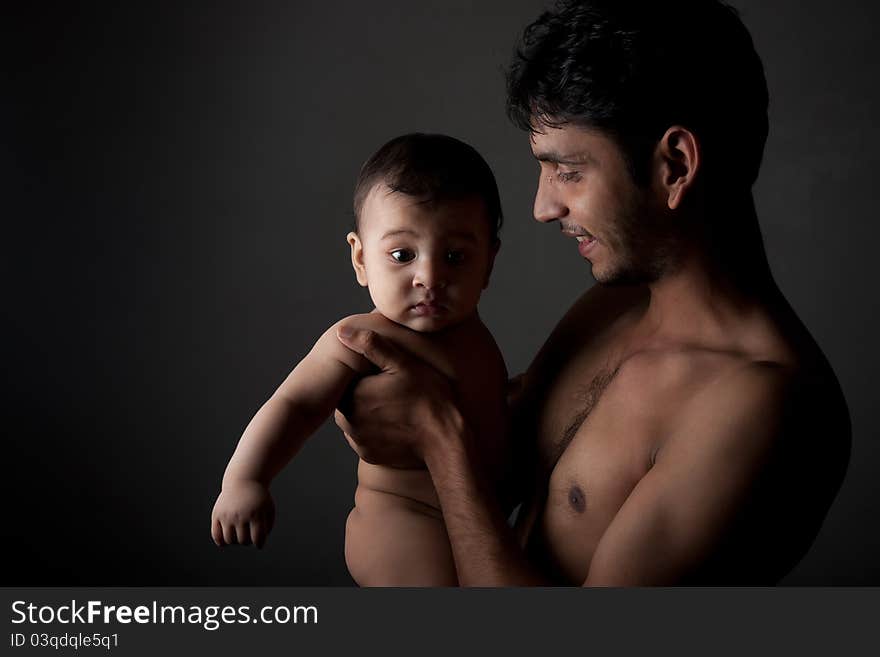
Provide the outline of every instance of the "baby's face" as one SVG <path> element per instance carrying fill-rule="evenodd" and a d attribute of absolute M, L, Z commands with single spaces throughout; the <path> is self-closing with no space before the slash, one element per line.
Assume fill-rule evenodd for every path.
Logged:
<path fill-rule="evenodd" d="M 392 191 L 384 185 L 377 185 L 368 195 L 362 207 L 358 234 L 350 233 L 347 238 L 352 249 L 352 261 L 360 285 L 368 286 L 373 303 L 384 316 L 411 329 L 424 332 L 438 331 L 470 317 L 475 311 L 482 291 L 488 283 L 497 247 L 490 239 L 489 221 L 481 199 L 474 198 L 442 202 L 438 204 L 420 204 L 416 198 Z"/>

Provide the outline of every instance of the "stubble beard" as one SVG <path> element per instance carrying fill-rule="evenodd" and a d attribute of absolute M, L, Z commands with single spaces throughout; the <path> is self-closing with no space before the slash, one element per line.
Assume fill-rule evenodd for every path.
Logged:
<path fill-rule="evenodd" d="M 618 213 L 612 223 L 613 229 L 607 237 L 606 244 L 611 261 L 604 271 L 593 266 L 593 276 L 598 284 L 610 286 L 644 285 L 655 282 L 675 270 L 676 256 L 675 240 L 667 231 L 662 229 L 655 212 L 647 205 L 640 195 L 634 194 Z"/>

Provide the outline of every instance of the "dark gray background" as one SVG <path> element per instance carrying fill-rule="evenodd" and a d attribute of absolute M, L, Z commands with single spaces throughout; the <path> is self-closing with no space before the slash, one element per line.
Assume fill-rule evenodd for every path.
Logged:
<path fill-rule="evenodd" d="M 514 372 L 522 371 L 570 302 L 592 283 L 587 266 L 557 231 L 530 220 L 537 171 L 525 137 L 504 118 L 503 70 L 520 31 L 545 4 L 537 0 L 452 2 L 309 2 L 60 4 L 35 6 L 2 18 L 5 77 L 2 119 L 4 404 L 4 584 L 163 585 L 350 585 L 343 558 L 343 528 L 355 486 L 355 458 L 332 425 L 323 427 L 273 486 L 279 518 L 266 550 L 215 548 L 209 538 L 209 515 L 226 462 L 246 422 L 322 331 L 339 317 L 370 308 L 350 269 L 346 244 L 352 183 L 362 161 L 387 138 L 413 130 L 446 132 L 481 150 L 496 172 L 507 218 L 499 261 L 480 309 Z M 879 584 L 878 420 L 872 408 L 878 359 L 876 176 L 880 143 L 873 120 L 880 114 L 875 2 L 736 1 L 763 57 L 771 93 L 771 132 L 756 197 L 771 264 L 781 287 L 827 354 L 850 404 L 855 437 L 849 474 L 815 546 L 784 584 Z"/>

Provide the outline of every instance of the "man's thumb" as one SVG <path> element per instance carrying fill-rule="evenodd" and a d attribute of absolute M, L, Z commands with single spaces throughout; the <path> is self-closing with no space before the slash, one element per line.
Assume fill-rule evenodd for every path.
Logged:
<path fill-rule="evenodd" d="M 393 368 L 398 363 L 398 355 L 391 344 L 374 331 L 367 329 L 359 329 L 343 325 L 337 328 L 337 337 L 340 342 L 349 349 L 361 355 L 381 369 L 386 371 Z"/>

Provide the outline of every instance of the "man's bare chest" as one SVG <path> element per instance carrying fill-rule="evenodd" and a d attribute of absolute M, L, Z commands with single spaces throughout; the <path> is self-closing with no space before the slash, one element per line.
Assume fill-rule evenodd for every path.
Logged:
<path fill-rule="evenodd" d="M 574 360 L 570 366 L 559 371 L 536 410 L 536 449 L 540 472 L 537 483 L 538 502 L 533 514 L 531 531 L 532 543 L 541 552 L 547 566 L 568 582 L 586 579 L 592 556 L 603 534 L 635 488 L 652 467 L 657 453 L 675 430 L 682 414 L 701 389 L 733 363 L 733 359 L 717 355 L 676 352 L 644 351 L 604 366 L 607 361 Z"/>
<path fill-rule="evenodd" d="M 669 406 L 674 404 L 661 378 L 643 376 L 644 370 L 622 362 L 606 366 L 574 369 L 562 372 L 548 392 L 539 411 L 536 429 L 536 442 L 539 470 L 537 483 L 539 502 L 533 511 L 531 541 L 540 551 L 547 567 L 565 580 L 575 582 L 586 577 L 594 550 L 603 534 L 634 488 L 652 467 L 654 457 L 666 434 Z"/>
<path fill-rule="evenodd" d="M 535 443 L 539 469 L 548 478 L 559 462 L 567 460 L 572 450 L 579 451 L 588 446 L 605 454 L 615 444 L 621 443 L 623 439 L 618 437 L 606 442 L 600 435 L 619 432 L 629 436 L 643 424 L 645 412 L 650 414 L 651 400 L 655 393 L 651 380 L 635 381 L 628 359 L 618 357 L 611 349 L 601 352 L 579 354 L 547 377 L 542 387 L 543 395 L 537 399 L 533 408 L 535 420 Z"/>

